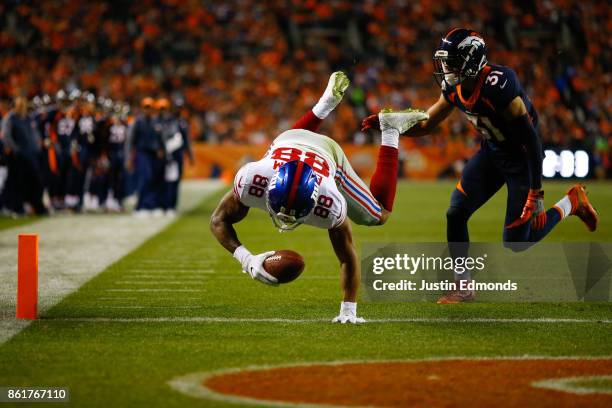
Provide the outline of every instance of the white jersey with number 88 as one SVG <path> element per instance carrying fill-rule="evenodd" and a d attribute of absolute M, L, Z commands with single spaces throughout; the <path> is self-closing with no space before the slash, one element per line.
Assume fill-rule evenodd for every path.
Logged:
<path fill-rule="evenodd" d="M 325 143 L 326 137 L 303 129 L 294 129 L 284 132 L 276 138 L 263 158 L 259 161 L 248 163 L 239 170 L 234 179 L 234 192 L 244 206 L 262 209 L 267 212 L 266 199 L 266 192 L 269 182 L 278 168 L 289 161 L 299 160 L 311 166 L 317 177 L 319 195 L 313 209 L 303 220 L 304 224 L 326 229 L 334 228 L 343 223 L 347 215 L 347 202 L 338 189 L 335 179 L 336 169 L 336 164 L 333 158 L 333 152 L 326 148 Z"/>

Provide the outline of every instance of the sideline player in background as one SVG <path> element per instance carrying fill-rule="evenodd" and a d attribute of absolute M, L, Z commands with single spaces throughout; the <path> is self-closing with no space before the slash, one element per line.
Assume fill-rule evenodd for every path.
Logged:
<path fill-rule="evenodd" d="M 162 205 L 161 201 L 164 184 L 165 149 L 161 134 L 162 127 L 157 112 L 153 109 L 154 101 L 151 97 L 145 97 L 141 104 L 144 113 L 136 119 L 134 123 L 129 129 L 126 144 L 126 168 L 131 171 L 135 168 L 137 179 L 138 200 L 135 213 L 136 217 L 163 216 Z"/>
<path fill-rule="evenodd" d="M 178 114 L 172 111 L 170 101 L 166 98 L 161 98 L 156 101 L 160 114 L 160 122 L 162 126 L 161 134 L 165 145 L 166 160 L 164 176 L 164 185 L 162 195 L 163 208 L 168 216 L 175 216 L 178 202 L 179 192 L 179 186 L 183 176 L 184 160 L 185 155 L 189 158 L 190 164 L 194 164 L 194 157 L 188 134 L 188 125 Z"/>
<path fill-rule="evenodd" d="M 536 242 L 542 239 L 562 220 L 571 215 L 577 215 L 591 232 L 596 230 L 598 221 L 597 213 L 589 202 L 584 185 L 577 184 L 568 190 L 565 196 L 546 212 L 544 205 L 544 193 L 541 187 L 542 169 L 542 149 L 538 128 L 538 116 L 531 102 L 522 88 L 514 71 L 508 67 L 488 63 L 484 39 L 477 33 L 467 28 L 454 28 L 442 38 L 434 55 L 435 77 L 442 90 L 439 100 L 428 109 L 429 119 L 421 122 L 403 135 L 413 137 L 430 134 L 457 106 L 482 135 L 481 149 L 469 160 L 453 193 L 447 215 L 447 242 L 469 242 L 467 223 L 472 214 L 486 202 L 506 183 L 508 191 L 507 205 L 503 233 L 503 243 L 522 242 Z M 455 303 L 474 299 L 474 292 L 456 290 L 441 298 L 437 303 Z M 363 120 L 363 130 L 377 126 L 378 117 L 373 115 Z M 460 245 L 450 248 L 453 256 L 466 256 L 455 251 L 464 252 L 468 246 Z M 456 280 L 472 280 L 468 273 L 454 276 Z M 514 250 L 526 248 L 508 245 Z"/>
<path fill-rule="evenodd" d="M 378 162 L 369 188 L 355 173 L 341 148 L 333 139 L 313 132 L 341 101 L 349 81 L 344 73 L 336 72 L 331 76 L 325 92 L 313 109 L 305 114 L 290 130 L 284 132 L 275 139 L 264 157 L 260 161 L 248 163 L 239 170 L 234 180 L 234 188 L 223 197 L 211 217 L 211 231 L 217 239 L 240 263 L 244 272 L 250 273 L 252 278 L 271 285 L 277 285 L 276 279 L 265 271 L 262 265 L 265 259 L 275 252 L 253 254 L 241 243 L 233 226 L 245 218 L 250 207 L 256 207 L 269 213 L 275 226 L 281 231 L 290 231 L 302 224 L 327 229 L 333 247 L 341 265 L 341 283 L 344 293 L 339 315 L 331 321 L 345 323 L 361 323 L 365 320 L 357 316 L 356 302 L 360 279 L 360 265 L 353 242 L 350 220 L 358 224 L 372 226 L 385 224 L 392 210 L 396 189 L 398 169 L 398 153 L 399 135 L 418 122 L 428 117 L 423 111 L 395 112 L 381 112 L 379 116 L 382 140 L 378 155 Z"/>

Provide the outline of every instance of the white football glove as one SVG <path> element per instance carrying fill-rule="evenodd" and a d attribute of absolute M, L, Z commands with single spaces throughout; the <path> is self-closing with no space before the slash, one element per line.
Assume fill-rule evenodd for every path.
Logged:
<path fill-rule="evenodd" d="M 341 102 L 345 92 L 349 85 L 350 81 L 344 72 L 338 71 L 332 74 L 329 79 L 328 84 L 323 94 L 317 104 L 313 107 L 312 111 L 318 118 L 323 119 L 329 115 L 336 107 Z"/>
<path fill-rule="evenodd" d="M 356 315 L 356 311 L 357 305 L 355 302 L 341 302 L 340 314 L 332 320 L 332 323 L 340 323 L 344 324 L 349 323 L 357 324 L 366 323 L 365 319 Z"/>
<path fill-rule="evenodd" d="M 243 246 L 239 246 L 235 251 L 233 255 L 240 263 L 244 273 L 248 273 L 251 277 L 251 278 L 272 286 L 278 286 L 278 280 L 264 270 L 263 264 L 266 258 L 274 254 L 276 251 L 270 251 L 254 255 Z"/>
<path fill-rule="evenodd" d="M 392 128 L 398 130 L 400 134 L 403 134 L 419 122 L 428 119 L 429 117 L 428 113 L 422 110 L 416 109 L 408 109 L 400 111 L 394 111 L 390 109 L 382 109 L 378 115 L 381 131 Z"/>

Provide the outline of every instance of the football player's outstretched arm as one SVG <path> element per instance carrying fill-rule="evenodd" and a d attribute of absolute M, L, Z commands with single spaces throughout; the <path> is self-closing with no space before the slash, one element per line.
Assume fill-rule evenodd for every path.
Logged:
<path fill-rule="evenodd" d="M 418 122 L 407 131 L 401 134 L 404 136 L 415 137 L 426 136 L 436 129 L 440 123 L 448 117 L 452 111 L 454 107 L 446 101 L 443 95 L 440 95 L 440 97 L 427 111 L 428 119 Z M 379 119 L 377 114 L 369 116 L 362 121 L 362 132 L 372 128 L 376 130 L 379 126 Z"/>
<path fill-rule="evenodd" d="M 248 213 L 249 208 L 241 203 L 232 190 L 225 194 L 212 214 L 210 221 L 210 230 L 221 245 L 233 254 L 237 248 L 242 245 L 238 238 L 233 225 L 244 219 Z"/>
<path fill-rule="evenodd" d="M 535 128 L 530 119 L 525 105 L 521 97 L 517 95 L 503 113 L 504 118 L 512 125 L 524 146 L 526 151 L 530 174 L 530 184 L 531 189 L 541 189 L 542 167 L 542 147 L 540 138 Z"/>
<path fill-rule="evenodd" d="M 516 96 L 503 113 L 503 118 L 511 124 L 525 150 L 526 157 L 530 178 L 530 188 L 527 200 L 524 206 L 521 216 L 506 227 L 511 228 L 519 226 L 531 220 L 533 228 L 538 230 L 543 228 L 547 218 L 543 200 L 544 195 L 541 189 L 542 169 L 542 147 L 540 138 L 529 117 L 525 104 L 520 96 Z"/>
<path fill-rule="evenodd" d="M 239 240 L 233 225 L 244 219 L 248 213 L 249 208 L 241 203 L 234 193 L 231 189 L 221 200 L 216 209 L 214 210 L 210 220 L 210 230 L 222 246 L 228 250 L 241 265 L 243 271 L 249 274 L 252 278 L 269 285 L 278 285 L 277 279 L 267 273 L 263 267 L 263 263 L 266 258 L 275 252 L 271 251 L 253 255 Z"/>
<path fill-rule="evenodd" d="M 360 283 L 360 266 L 355 248 L 353 242 L 350 222 L 347 218 L 342 224 L 335 228 L 329 230 L 329 237 L 336 255 L 340 263 L 341 281 L 342 288 L 344 292 L 344 301 L 355 302 Z"/>
<path fill-rule="evenodd" d="M 344 294 L 343 301 L 341 304 L 340 314 L 332 321 L 342 323 L 362 323 L 366 321 L 356 315 L 356 300 L 360 282 L 360 263 L 353 243 L 352 232 L 350 222 L 347 218 L 342 224 L 329 230 L 329 236 L 336 255 L 340 263 L 341 280 L 341 284 Z"/>

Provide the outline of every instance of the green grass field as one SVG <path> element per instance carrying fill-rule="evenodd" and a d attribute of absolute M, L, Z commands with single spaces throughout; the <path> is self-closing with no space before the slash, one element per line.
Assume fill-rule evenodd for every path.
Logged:
<path fill-rule="evenodd" d="M 40 217 L 32 216 L 27 217 L 15 218 L 4 217 L 0 217 L 0 231 L 6 229 L 29 224 L 41 219 Z"/>
<path fill-rule="evenodd" d="M 596 321 L 612 318 L 610 303 L 501 304 L 482 303 L 442 306 L 425 303 L 359 303 L 359 314 L 371 319 L 402 318 L 456 318 L 462 321 L 436 321 L 408 323 L 375 323 L 341 326 L 311 319 L 331 319 L 336 314 L 341 298 L 337 263 L 325 232 L 303 227 L 290 234 L 277 234 L 264 212 L 254 211 L 238 228 L 239 236 L 252 252 L 276 249 L 295 249 L 305 257 L 307 266 L 303 275 L 293 283 L 272 289 L 241 274 L 238 263 L 215 242 L 208 229 L 208 218 L 222 192 L 218 193 L 80 288 L 0 348 L 0 385 L 69 387 L 73 406 L 108 407 L 113 406 L 150 407 L 227 406 L 223 403 L 189 397 L 172 390 L 167 383 L 172 378 L 193 372 L 257 365 L 342 360 L 393 359 L 451 356 L 612 356 L 612 325 Z M 392 220 L 382 228 L 355 227 L 356 242 L 432 242 L 445 240 L 445 213 L 453 183 L 401 183 Z M 612 189 L 610 184 L 590 183 L 590 196 L 601 215 L 599 231 L 592 234 L 574 217 L 565 221 L 547 238 L 552 241 L 612 241 Z M 469 223 L 472 241 L 500 241 L 506 192 L 499 192 Z M 465 321 L 470 318 L 568 318 L 593 319 L 587 323 L 510 323 Z M 215 321 L 194 319 L 199 317 L 309 319 L 305 322 Z M 569 184 L 546 183 L 547 204 L 552 205 Z"/>

